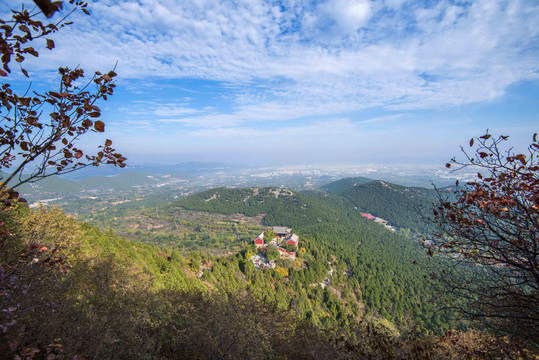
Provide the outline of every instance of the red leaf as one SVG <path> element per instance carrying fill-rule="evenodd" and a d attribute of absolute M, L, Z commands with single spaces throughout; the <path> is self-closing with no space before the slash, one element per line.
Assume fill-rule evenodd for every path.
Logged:
<path fill-rule="evenodd" d="M 112 141 L 109 139 L 108 138 L 105 142 L 105 146 L 108 147 L 112 145 Z"/>
<path fill-rule="evenodd" d="M 31 98 L 29 97 L 22 97 L 18 99 L 21 104 L 27 107 L 30 105 Z"/>
<path fill-rule="evenodd" d="M 91 125 L 92 127 L 93 122 L 91 120 L 87 119 L 85 119 L 81 124 L 84 128 L 88 129 Z"/>
<path fill-rule="evenodd" d="M 471 139 L 469 145 L 470 143 L 470 147 L 472 147 L 474 143 L 474 139 L 473 138 Z"/>
<path fill-rule="evenodd" d="M 520 155 L 515 156 L 516 159 L 520 161 L 523 165 L 526 165 L 526 156 L 522 154 L 518 154 Z"/>
<path fill-rule="evenodd" d="M 97 121 L 94 123 L 94 127 L 96 131 L 100 132 L 104 132 L 105 130 L 105 124 L 101 121 Z"/>
<path fill-rule="evenodd" d="M 55 46 L 54 41 L 50 39 L 46 39 L 47 45 L 46 44 L 47 49 L 52 50 Z"/>
<path fill-rule="evenodd" d="M 490 138 L 492 136 L 490 134 L 486 134 L 484 135 L 479 138 L 484 139 L 486 140 Z"/>
<path fill-rule="evenodd" d="M 54 13 L 54 12 L 58 11 L 62 9 L 62 2 L 60 1 L 55 1 L 53 2 L 49 0 L 50 1 L 36 1 L 36 3 L 40 9 L 47 18 L 50 18 Z"/>
<path fill-rule="evenodd" d="M 32 47 L 27 47 L 22 50 L 22 52 L 30 54 L 36 57 L 40 56 L 39 55 L 37 51 Z"/>

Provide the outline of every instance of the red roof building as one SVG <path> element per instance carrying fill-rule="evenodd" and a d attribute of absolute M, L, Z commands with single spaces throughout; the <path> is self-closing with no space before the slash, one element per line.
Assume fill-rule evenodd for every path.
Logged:
<path fill-rule="evenodd" d="M 292 234 L 292 235 L 288 237 L 286 241 L 286 245 L 293 245 L 297 247 L 298 247 L 299 238 L 296 234 Z"/>
<path fill-rule="evenodd" d="M 255 240 L 255 244 L 257 248 L 262 247 L 264 244 L 264 233 L 262 232 Z"/>

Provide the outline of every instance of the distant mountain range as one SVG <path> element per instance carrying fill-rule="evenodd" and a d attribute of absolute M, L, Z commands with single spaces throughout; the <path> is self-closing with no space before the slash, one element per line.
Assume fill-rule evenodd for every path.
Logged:
<path fill-rule="evenodd" d="M 436 190 L 419 187 L 407 187 L 380 180 L 374 180 L 364 177 L 349 177 L 320 186 L 322 190 L 333 196 L 327 199 L 320 195 L 292 192 L 278 188 L 246 188 L 235 190 L 224 188 L 214 189 L 196 195 L 182 202 L 182 206 L 192 209 L 214 211 L 225 213 L 243 213 L 254 216 L 255 208 L 263 213 L 275 213 L 274 208 L 284 206 L 295 209 L 295 214 L 329 220 L 326 215 L 332 211 L 324 208 L 331 202 L 333 206 L 350 211 L 364 212 L 388 220 L 391 225 L 401 228 L 406 228 L 423 233 L 432 231 L 432 226 L 419 221 L 420 216 L 417 209 L 423 208 L 428 214 L 437 197 Z M 26 184 L 20 187 L 20 193 L 27 197 L 58 194 L 99 191 L 133 191 L 140 187 L 155 188 L 166 185 L 175 188 L 177 182 L 186 184 L 186 180 L 196 181 L 205 171 L 213 174 L 220 168 L 225 169 L 224 164 L 188 162 L 165 168 L 169 171 L 162 174 L 163 168 L 157 165 L 146 165 L 141 168 L 156 170 L 147 172 L 124 170 L 114 176 L 84 177 L 80 179 L 69 179 L 62 177 L 50 177 L 35 183 Z M 208 199 L 215 195 L 224 201 L 213 201 Z M 316 207 L 309 203 L 317 201 Z M 172 170 L 183 170 L 186 172 L 176 172 Z M 286 197 L 287 191 L 292 195 Z M 112 167 L 102 167 L 108 169 Z"/>
<path fill-rule="evenodd" d="M 175 174 L 192 175 L 196 175 L 216 172 L 236 168 L 221 163 L 213 162 L 182 162 L 175 164 L 142 164 L 128 165 L 123 169 L 111 166 L 102 166 L 96 167 L 90 166 L 75 172 L 61 176 L 64 178 L 74 180 L 78 180 L 90 177 L 98 177 L 119 175 L 126 172 L 132 172 L 147 173 L 159 175 Z"/>
<path fill-rule="evenodd" d="M 34 183 L 27 183 L 22 185 L 18 190 L 23 194 L 52 193 L 70 193 L 84 191 L 124 191 L 133 189 L 133 187 L 144 186 L 150 186 L 181 179 L 187 177 L 180 174 L 170 175 L 172 174 L 162 176 L 149 173 L 144 173 L 133 171 L 126 171 L 113 176 L 89 177 L 78 180 L 67 179 L 57 176 L 49 177 Z"/>

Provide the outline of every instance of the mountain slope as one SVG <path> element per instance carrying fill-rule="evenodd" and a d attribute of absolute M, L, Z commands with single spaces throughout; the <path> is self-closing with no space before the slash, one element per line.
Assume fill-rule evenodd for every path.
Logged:
<path fill-rule="evenodd" d="M 343 188 L 337 194 L 344 197 L 353 203 L 357 207 L 359 211 L 369 213 L 387 220 L 393 225 L 403 228 L 407 228 L 419 232 L 427 233 L 433 231 L 433 225 L 421 222 L 420 209 L 424 211 L 428 210 L 437 199 L 437 194 L 435 190 L 418 187 L 406 187 L 378 180 Z M 336 187 L 333 184 L 325 186 L 331 189 Z"/>
<path fill-rule="evenodd" d="M 180 200 L 172 205 L 189 210 L 205 211 L 230 215 L 235 213 L 239 213 L 249 216 L 256 216 L 264 214 L 264 224 L 269 225 L 297 226 L 311 224 L 313 220 L 324 223 L 335 222 L 339 216 L 336 211 L 340 210 L 342 214 L 345 209 L 337 209 L 322 200 L 289 190 L 272 187 L 260 188 L 240 188 L 238 189 L 218 188 L 205 191 Z"/>
<path fill-rule="evenodd" d="M 362 217 L 351 201 L 341 196 L 318 193 L 299 193 L 276 188 L 254 188 L 236 189 L 218 188 L 190 196 L 171 205 L 168 212 L 172 217 L 175 208 L 227 214 L 238 213 L 250 216 L 264 214 L 263 223 L 268 226 L 289 226 L 300 236 L 300 245 L 307 243 L 310 256 L 318 262 L 339 264 L 343 273 L 348 269 L 347 283 L 360 289 L 362 302 L 366 305 L 367 313 L 377 313 L 399 324 L 408 316 L 423 322 L 428 329 L 440 329 L 446 327 L 449 322 L 446 314 L 441 313 L 432 319 L 428 313 L 435 305 L 431 298 L 434 294 L 429 292 L 428 279 L 428 259 L 422 247 L 416 242 L 398 233 L 394 233 L 379 225 Z M 417 310 L 417 304 L 421 304 L 421 310 Z"/>
<path fill-rule="evenodd" d="M 238 358 L 349 359 L 498 358 L 500 353 L 514 356 L 498 346 L 487 336 L 449 332 L 447 337 L 399 338 L 397 330 L 387 320 L 363 313 L 362 304 L 402 323 L 416 321 L 414 327 L 424 329 L 435 323 L 430 316 L 421 314 L 429 305 L 428 286 L 424 286 L 420 264 L 411 272 L 409 255 L 415 252 L 413 243 L 351 214 L 349 222 L 341 218 L 344 226 L 321 224 L 314 235 L 301 237 L 306 249 L 304 262 L 275 270 L 254 271 L 248 247 L 239 253 L 219 258 L 197 253 L 185 257 L 176 250 L 163 249 L 119 238 L 110 230 L 105 231 L 77 222 L 57 209 L 30 210 L 24 204 L 19 208 L 1 212 L 0 216 L 10 240 L 2 242 L 5 259 L 0 265 L 2 291 L 0 297 L 5 311 L 0 312 L 0 321 L 3 331 L 0 341 L 0 358 L 49 358 L 124 359 L 233 359 Z M 331 252 L 328 244 L 353 244 L 359 235 L 366 244 Z M 340 219 L 343 210 L 337 199 L 318 194 L 318 200 L 328 199 Z M 331 275 L 330 285 L 323 288 L 316 283 Z M 380 238 L 365 238 L 368 232 L 375 232 Z M 533 358 L 520 351 L 518 357 Z M 332 275 L 327 274 L 331 265 Z"/>

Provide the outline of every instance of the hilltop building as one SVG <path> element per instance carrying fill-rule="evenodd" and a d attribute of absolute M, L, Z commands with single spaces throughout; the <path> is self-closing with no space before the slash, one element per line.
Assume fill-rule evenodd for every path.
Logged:
<path fill-rule="evenodd" d="M 299 239 L 298 235 L 291 233 L 292 229 L 284 227 L 273 227 L 273 230 L 276 234 L 276 238 L 272 239 L 265 239 L 263 231 L 254 241 L 255 246 L 261 251 L 265 249 L 269 246 L 275 246 L 279 252 L 281 258 L 289 258 L 295 261 L 296 254 L 294 250 L 294 252 L 288 251 L 285 247 L 289 245 L 294 245 L 297 249 L 299 244 Z"/>
<path fill-rule="evenodd" d="M 276 226 L 272 228 L 274 229 L 273 230 L 276 234 L 278 239 L 280 239 L 289 236 L 292 229 L 291 228 L 281 227 Z"/>
<path fill-rule="evenodd" d="M 264 245 L 264 232 L 262 232 L 255 240 L 255 244 L 257 248 L 263 247 Z"/>
<path fill-rule="evenodd" d="M 285 238 L 286 245 L 293 245 L 297 248 L 298 248 L 299 238 L 296 234 L 292 234 Z"/>

